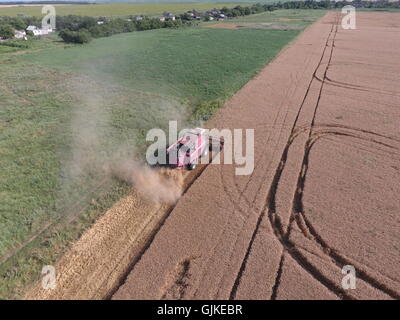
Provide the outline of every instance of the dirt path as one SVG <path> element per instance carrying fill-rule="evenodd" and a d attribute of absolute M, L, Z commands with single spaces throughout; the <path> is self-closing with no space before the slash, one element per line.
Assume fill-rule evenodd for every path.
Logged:
<path fill-rule="evenodd" d="M 400 183 L 400 136 L 398 122 L 400 118 L 400 72 L 399 51 L 400 13 L 357 13 L 357 30 L 344 30 L 339 26 L 340 16 L 332 12 L 313 25 L 251 81 L 215 116 L 209 126 L 220 128 L 255 128 L 255 169 L 251 176 L 236 176 L 233 165 L 209 165 L 176 205 L 148 247 L 133 266 L 125 282 L 115 294 L 115 299 L 400 299 L 400 237 L 399 203 Z M 357 275 L 356 290 L 344 290 L 341 285 L 343 265 L 354 265 Z"/>

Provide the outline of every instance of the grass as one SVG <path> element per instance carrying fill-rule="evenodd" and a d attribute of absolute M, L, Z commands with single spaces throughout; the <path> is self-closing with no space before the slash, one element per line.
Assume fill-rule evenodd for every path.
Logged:
<path fill-rule="evenodd" d="M 12 52 L 18 51 L 18 48 L 15 48 L 8 46 L 1 45 L 0 48 L 0 54 Z"/>
<path fill-rule="evenodd" d="M 67 45 L 47 38 L 25 42 L 29 49 L 0 46 L 0 76 L 2 80 L 0 87 L 0 168 L 0 199 L 0 260 L 12 254 L 0 267 L 0 298 L 19 298 L 31 283 L 39 277 L 43 265 L 52 263 L 114 202 L 127 191 L 128 186 L 109 177 L 106 167 L 113 162 L 115 154 L 142 156 L 146 147 L 145 136 L 148 129 L 156 127 L 166 128 L 169 120 L 180 120 L 181 124 L 186 124 L 195 118 L 206 119 L 242 86 L 301 31 L 295 30 L 216 29 L 196 27 L 176 30 L 165 29 L 124 34 L 98 39 L 87 45 Z M 268 22 L 271 17 L 263 14 L 255 19 Z M 36 235 L 35 239 L 21 250 L 15 250 Z M 284 13 L 275 12 L 274 18 Z M 44 226 L 51 224 L 49 228 L 43 231 Z"/>
<path fill-rule="evenodd" d="M 376 11 L 381 12 L 391 12 L 396 13 L 400 12 L 400 8 L 358 8 L 357 11 L 359 11 L 364 12 L 362 11 L 368 12 L 372 12 Z"/>
<path fill-rule="evenodd" d="M 138 32 L 131 34 L 123 34 L 110 38 L 99 39 L 83 47 L 59 48 L 29 55 L 29 59 L 32 63 L 65 71 L 79 72 L 84 67 L 86 75 L 99 79 L 112 75 L 114 80 L 119 86 L 161 93 L 189 99 L 194 101 L 210 100 L 229 96 L 244 84 L 254 72 L 266 61 L 270 59 L 290 40 L 298 33 L 293 31 L 283 32 L 252 30 L 230 30 L 203 28 L 189 28 L 185 30 L 155 30 L 147 32 Z"/>
<path fill-rule="evenodd" d="M 159 3 L 114 3 L 112 4 L 68 5 L 56 5 L 56 11 L 57 15 L 67 15 L 71 14 L 75 15 L 92 16 L 112 16 L 145 15 L 159 15 L 166 11 L 177 14 L 193 9 L 205 11 L 214 8 L 221 8 L 225 6 L 229 7 L 233 7 L 241 3 Z M 41 9 L 42 5 L 38 6 L 6 7 L 0 7 L 0 16 L 15 16 L 19 14 L 23 14 L 31 16 L 42 16 Z"/>
<path fill-rule="evenodd" d="M 290 9 L 286 10 L 278 10 L 270 12 L 265 12 L 260 14 L 241 17 L 234 20 L 235 24 L 237 22 L 239 23 L 244 22 L 248 23 L 267 22 L 282 22 L 290 24 L 295 24 L 304 26 L 310 24 L 308 23 L 313 22 L 320 17 L 327 11 L 325 10 L 301 10 Z M 224 23 L 229 23 L 233 20 L 228 20 Z"/>

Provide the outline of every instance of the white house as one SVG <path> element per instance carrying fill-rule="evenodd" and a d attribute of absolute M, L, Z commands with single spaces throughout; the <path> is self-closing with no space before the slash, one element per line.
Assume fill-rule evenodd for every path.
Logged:
<path fill-rule="evenodd" d="M 26 36 L 26 32 L 23 30 L 15 30 L 14 35 L 15 38 L 18 39 L 24 39 Z"/>
<path fill-rule="evenodd" d="M 176 18 L 174 14 L 170 13 L 165 13 L 163 14 L 166 19 L 169 20 L 175 21 Z"/>
<path fill-rule="evenodd" d="M 29 25 L 26 29 L 26 31 L 32 31 L 37 29 L 37 27 L 32 25 Z"/>
<path fill-rule="evenodd" d="M 34 36 L 38 36 L 42 35 L 42 32 L 41 31 L 43 30 L 37 29 L 33 30 L 32 31 L 32 32 Z"/>
<path fill-rule="evenodd" d="M 31 25 L 25 30 L 32 32 L 34 36 L 46 35 L 53 32 L 53 30 L 52 28 L 48 28 L 40 29 L 35 26 Z"/>

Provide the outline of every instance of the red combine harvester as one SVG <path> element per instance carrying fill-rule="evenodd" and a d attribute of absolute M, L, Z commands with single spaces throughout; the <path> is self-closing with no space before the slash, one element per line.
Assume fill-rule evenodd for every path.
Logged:
<path fill-rule="evenodd" d="M 215 142 L 213 139 L 208 136 L 205 129 L 199 128 L 196 128 L 189 130 L 180 138 L 173 144 L 167 148 L 167 156 L 169 165 L 177 168 L 181 168 L 186 167 L 190 170 L 194 170 L 196 166 L 200 157 L 206 157 L 208 154 L 208 152 Z M 223 145 L 223 141 L 221 139 L 218 143 L 221 149 Z"/>

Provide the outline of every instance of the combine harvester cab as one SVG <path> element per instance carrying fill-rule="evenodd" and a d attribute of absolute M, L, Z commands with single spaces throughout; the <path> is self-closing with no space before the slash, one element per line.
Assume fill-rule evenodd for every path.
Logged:
<path fill-rule="evenodd" d="M 190 170 L 194 170 L 198 162 L 198 159 L 202 156 L 207 156 L 209 148 L 209 139 L 205 129 L 200 128 L 196 128 L 187 131 L 186 133 L 173 144 L 167 148 L 167 152 L 168 164 L 173 167 L 180 168 L 186 167 Z"/>

